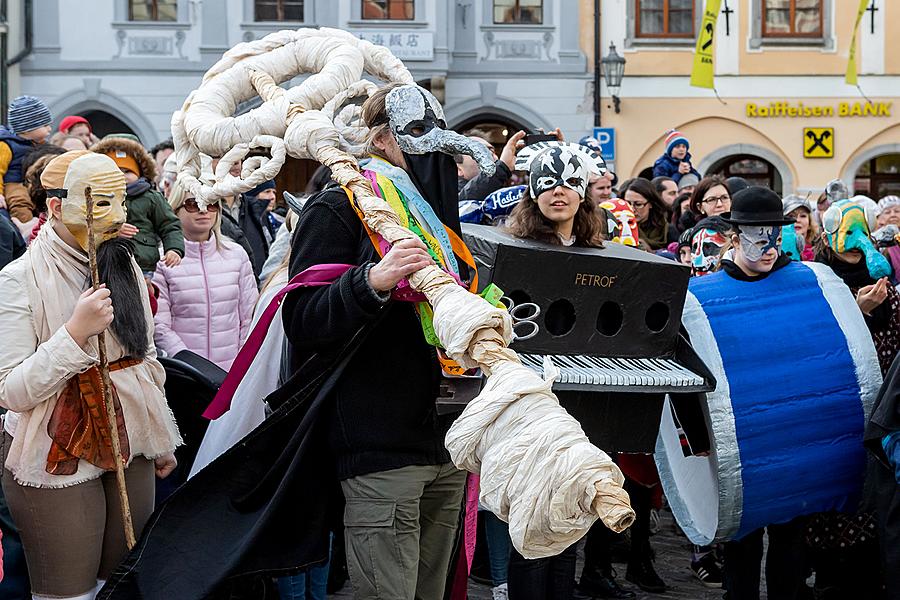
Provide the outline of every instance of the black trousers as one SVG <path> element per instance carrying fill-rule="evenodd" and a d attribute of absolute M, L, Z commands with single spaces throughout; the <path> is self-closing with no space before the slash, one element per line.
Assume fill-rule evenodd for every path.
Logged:
<path fill-rule="evenodd" d="M 796 600 L 805 581 L 808 563 L 805 539 L 805 519 L 799 518 L 784 524 L 772 525 L 752 532 L 741 539 L 725 543 L 724 550 L 725 583 L 729 596 L 729 600 L 760 600 L 760 572 L 763 553 L 763 531 L 767 530 L 769 543 L 765 568 L 768 596 L 768 600 Z"/>
<path fill-rule="evenodd" d="M 513 548 L 511 552 L 508 571 L 508 590 L 510 600 L 572 600 L 576 562 L 576 552 L 577 544 L 573 544 L 557 556 L 532 560 L 526 559 Z"/>

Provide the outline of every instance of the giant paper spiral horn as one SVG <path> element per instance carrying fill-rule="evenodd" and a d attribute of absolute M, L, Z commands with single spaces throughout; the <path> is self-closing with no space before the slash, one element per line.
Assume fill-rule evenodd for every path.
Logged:
<path fill-rule="evenodd" d="M 512 334 L 509 314 L 460 287 L 451 276 L 435 265 L 424 268 L 409 277 L 410 286 L 424 294 L 434 309 L 434 329 L 447 353 L 465 367 L 481 367 L 489 377 L 484 392 L 469 404 L 448 433 L 446 444 L 456 465 L 482 475 L 481 499 L 491 511 L 510 523 L 511 540 L 522 555 L 531 558 L 557 554 L 582 537 L 598 518 L 616 532 L 627 528 L 635 517 L 622 486 L 623 475 L 606 454 L 589 443 L 578 422 L 563 410 L 550 390 L 555 373 L 551 364 L 544 380 L 522 365 L 515 352 L 508 347 Z M 184 177 L 198 177 L 200 153 L 232 159 L 246 152 L 244 144 L 269 144 L 274 153 L 270 168 L 278 162 L 279 145 L 269 137 L 282 138 L 287 155 L 315 160 L 331 168 L 333 179 L 352 191 L 368 225 L 391 244 L 417 236 L 404 227 L 388 204 L 376 196 L 353 155 L 361 152 L 366 131 L 359 121 L 357 100 L 372 93 L 377 87 L 362 78 L 364 73 L 386 82 L 414 83 L 410 72 L 390 51 L 338 30 L 322 28 L 278 32 L 231 49 L 206 74 L 200 87 L 191 94 L 171 121 L 178 165 Z M 215 184 L 204 190 L 208 198 L 225 191 L 246 191 L 256 179 L 226 180 L 223 166 Z M 241 116 L 232 116 L 238 105 L 258 95 L 263 104 Z M 304 73 L 311 75 L 298 84 L 284 89 L 278 85 Z"/>

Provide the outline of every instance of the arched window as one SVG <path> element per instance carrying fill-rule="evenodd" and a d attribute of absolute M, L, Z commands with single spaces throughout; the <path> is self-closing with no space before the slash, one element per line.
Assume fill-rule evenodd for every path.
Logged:
<path fill-rule="evenodd" d="M 707 170 L 705 175 L 718 174 L 726 178 L 735 176 L 744 178 L 751 185 L 758 185 L 767 187 L 780 194 L 782 193 L 782 178 L 777 169 L 768 161 L 757 156 L 747 154 L 731 155 L 720 160 Z"/>

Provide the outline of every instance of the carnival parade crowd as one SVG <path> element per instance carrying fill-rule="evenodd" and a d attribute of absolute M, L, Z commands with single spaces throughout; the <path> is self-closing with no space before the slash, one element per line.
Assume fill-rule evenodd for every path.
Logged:
<path fill-rule="evenodd" d="M 597 522 L 584 537 L 553 556 L 529 558 L 514 544 L 506 522 L 482 506 L 471 541 L 478 550 L 475 566 L 461 539 L 473 479 L 453 464 L 444 439 L 458 412 L 436 412 L 442 370 L 428 304 L 412 292 L 407 278 L 435 262 L 465 286 L 478 268 L 463 256 L 462 223 L 488 225 L 527 242 L 596 250 L 620 243 L 680 264 L 695 278 L 714 277 L 762 290 L 765 279 L 801 264 L 819 264 L 856 304 L 848 309 L 873 343 L 884 386 L 856 444 L 869 455 L 859 469 L 862 499 L 837 511 L 795 514 L 723 542 L 691 545 L 682 562 L 698 582 L 730 599 L 900 599 L 900 412 L 894 363 L 900 344 L 900 198 L 851 195 L 841 181 L 823 182 L 820 195 L 783 195 L 744 180 L 697 172 L 689 139 L 676 130 L 668 131 L 651 179 L 618 177 L 606 168 L 595 138 L 567 142 L 561 132 L 513 133 L 501 148 L 474 130 L 449 145 L 417 143 L 446 126 L 436 99 L 423 90 L 426 119 L 403 123 L 401 84 L 373 92 L 362 108 L 369 157 L 359 162 L 365 177 L 417 236 L 390 246 L 379 242 L 346 189 L 321 164 L 304 190 L 279 190 L 271 179 L 235 196 L 202 196 L 179 176 L 172 140 L 147 148 L 132 134 L 112 133 L 99 140 L 85 117 L 52 115 L 42 99 L 22 95 L 11 102 L 0 136 L 0 403 L 3 409 L 1 521 L 3 552 L 0 598 L 179 598 L 180 582 L 148 583 L 163 562 L 150 552 L 129 554 L 114 466 L 123 459 L 131 518 L 142 549 L 164 531 L 181 534 L 179 551 L 198 560 L 181 573 L 187 582 L 201 570 L 215 592 L 203 597 L 321 599 L 343 587 L 356 598 L 464 598 L 468 576 L 489 582 L 494 599 L 634 598 L 639 594 L 666 595 L 667 584 L 657 571 L 651 536 L 668 504 L 652 454 L 619 453 L 613 456 L 635 520 L 623 536 Z M 240 497 L 265 496 L 251 516 L 176 520 L 153 509 L 165 500 L 214 511 L 211 489 L 229 474 L 261 483 Z M 105 335 L 118 431 L 105 420 L 97 337 Z M 218 534 L 240 531 L 241 555 L 232 562 L 263 576 L 236 578 Z M 308 408 L 303 422 L 279 420 L 303 393 Z M 259 441 L 270 432 L 268 448 L 240 454 L 246 436 Z M 749 327 L 734 344 L 765 347 Z M 90 287 L 94 237 L 101 287 Z M 624 574 L 613 569 L 613 554 L 626 556 Z M 296 459 L 282 452 L 285 439 L 298 446 Z M 93 204 L 93 233 L 85 223 L 88 197 Z M 226 166 L 232 177 L 242 177 L 241 160 Z M 761 359 L 758 384 L 765 388 L 768 365 Z M 122 457 L 112 453 L 111 437 L 120 438 Z M 220 157 L 213 157 L 204 170 L 215 173 Z M 690 284 L 701 302 L 708 288 Z M 267 461 L 284 467 L 270 478 Z"/>

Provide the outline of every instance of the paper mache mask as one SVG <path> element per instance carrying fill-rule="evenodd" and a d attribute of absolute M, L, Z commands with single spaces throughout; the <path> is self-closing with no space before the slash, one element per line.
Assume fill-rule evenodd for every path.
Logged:
<path fill-rule="evenodd" d="M 741 248 L 746 258 L 752 262 L 756 262 L 763 258 L 766 253 L 773 248 L 780 252 L 782 241 L 780 225 L 756 225 L 740 224 L 739 239 Z"/>
<path fill-rule="evenodd" d="M 836 252 L 842 253 L 854 250 L 860 251 L 864 256 L 870 276 L 874 279 L 890 276 L 892 271 L 889 263 L 877 250 L 871 240 L 869 224 L 872 218 L 862 206 L 849 200 L 841 200 L 831 205 L 825 212 L 822 218 L 823 229 L 827 245 Z"/>
<path fill-rule="evenodd" d="M 608 219 L 607 226 L 610 241 L 624 245 L 636 247 L 638 243 L 639 234 L 636 216 L 628 203 L 620 199 L 610 199 L 599 204 L 599 208 L 606 209 L 615 219 Z"/>
<path fill-rule="evenodd" d="M 125 178 L 114 161 L 105 155 L 90 153 L 72 161 L 67 170 L 63 186 L 67 192 L 66 196 L 62 201 L 61 214 L 63 222 L 84 250 L 88 250 L 88 235 L 86 215 L 86 191 L 89 190 L 93 201 L 93 219 L 94 241 L 96 246 L 118 235 L 119 230 L 126 220 L 126 210 L 124 203 L 126 184 Z"/>
<path fill-rule="evenodd" d="M 726 242 L 726 236 L 721 232 L 711 228 L 701 228 L 692 235 L 691 242 L 691 264 L 692 274 L 696 276 L 701 276 L 706 275 L 713 271 L 718 265 L 722 249 Z"/>
<path fill-rule="evenodd" d="M 578 193 L 580 198 L 584 198 L 587 190 L 590 174 L 601 176 L 606 174 L 607 170 L 605 163 L 599 153 L 584 146 L 556 141 L 547 141 L 526 146 L 517 153 L 515 164 L 515 170 L 529 171 L 529 191 L 532 198 L 536 200 L 541 193 L 562 186 L 572 189 Z"/>
<path fill-rule="evenodd" d="M 472 157 L 484 173 L 491 175 L 495 172 L 494 158 L 488 148 L 481 143 L 446 128 L 446 123 L 442 107 L 437 99 L 428 91 L 416 85 L 403 85 L 392 89 L 385 98 L 385 106 L 389 126 L 401 150 L 406 153 L 419 155 L 434 152 L 441 152 L 451 155 L 464 154 Z"/>

